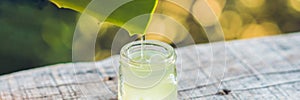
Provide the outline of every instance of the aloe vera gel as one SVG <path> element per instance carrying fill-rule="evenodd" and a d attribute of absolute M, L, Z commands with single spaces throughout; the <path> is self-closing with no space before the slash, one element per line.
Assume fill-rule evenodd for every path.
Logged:
<path fill-rule="evenodd" d="M 121 53 L 119 72 L 118 89 L 118 99 L 121 100 L 177 100 L 177 91 L 176 68 L 175 64 L 176 56 L 173 48 L 169 45 L 165 43 L 153 40 L 147 40 L 145 41 L 137 41 L 127 44 L 122 48 Z"/>

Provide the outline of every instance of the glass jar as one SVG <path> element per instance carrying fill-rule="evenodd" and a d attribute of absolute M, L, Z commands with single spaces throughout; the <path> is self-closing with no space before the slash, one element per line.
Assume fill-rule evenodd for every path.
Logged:
<path fill-rule="evenodd" d="M 173 48 L 169 45 L 165 43 L 159 41 L 151 40 L 144 41 L 135 41 L 125 45 L 121 50 L 120 64 L 119 68 L 118 91 L 118 96 L 119 100 L 177 100 L 177 78 L 175 62 L 176 60 L 176 55 Z"/>

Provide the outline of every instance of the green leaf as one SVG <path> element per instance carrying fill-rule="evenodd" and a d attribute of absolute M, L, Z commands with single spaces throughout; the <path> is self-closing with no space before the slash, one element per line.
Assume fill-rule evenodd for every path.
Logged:
<path fill-rule="evenodd" d="M 100 21 L 105 20 L 105 22 L 109 22 L 113 24 L 121 27 L 127 30 L 130 34 L 130 35 L 139 34 L 145 34 L 145 30 L 147 29 L 148 25 L 150 22 L 155 9 L 158 3 L 158 0 L 122 0 L 125 1 L 129 1 L 129 2 L 123 5 L 122 5 L 116 9 L 105 19 L 104 19 L 106 7 L 111 6 L 109 5 L 113 6 L 114 3 L 100 4 L 99 3 L 99 7 L 103 6 L 103 9 L 99 9 L 104 11 L 104 13 L 100 13 L 103 11 L 92 12 L 94 11 L 88 11 L 89 13 L 100 20 Z M 58 6 L 60 8 L 68 8 L 82 13 L 91 0 L 49 0 Z M 100 2 L 113 2 L 113 0 L 100 0 Z M 129 21 L 133 19 L 135 20 L 131 21 Z M 141 15 L 143 16 L 141 18 L 140 14 Z M 116 0 L 116 2 L 120 2 L 118 1 Z"/>
<path fill-rule="evenodd" d="M 82 13 L 87 5 L 92 1 L 90 0 L 51 0 L 49 1 L 53 3 L 60 8 L 66 8 L 74 10 L 79 12 Z"/>

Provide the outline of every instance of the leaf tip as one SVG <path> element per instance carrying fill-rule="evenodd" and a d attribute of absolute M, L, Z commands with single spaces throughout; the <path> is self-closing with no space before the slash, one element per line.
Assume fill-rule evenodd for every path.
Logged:
<path fill-rule="evenodd" d="M 59 8 L 64 8 L 62 4 L 59 3 L 54 0 L 48 0 L 57 6 Z"/>

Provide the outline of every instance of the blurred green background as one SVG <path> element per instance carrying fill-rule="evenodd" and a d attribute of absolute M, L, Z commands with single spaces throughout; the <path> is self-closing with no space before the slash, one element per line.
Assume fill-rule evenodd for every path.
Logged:
<path fill-rule="evenodd" d="M 73 33 L 79 16 L 80 14 L 72 10 L 66 9 L 60 9 L 58 8 L 47 0 L 0 0 L 0 37 L 1 35 L 0 44 L 0 74 L 4 74 L 26 69 L 52 64 L 59 63 L 70 62 L 72 57 L 71 53 Z M 300 0 L 207 0 L 209 5 L 212 7 L 219 19 L 224 31 L 226 40 L 240 39 L 281 34 L 300 31 Z M 114 34 L 104 34 L 100 36 L 99 35 L 96 46 L 96 59 L 100 60 L 110 55 L 110 50 L 109 50 Z M 201 30 L 193 29 L 194 24 L 190 24 L 189 27 L 190 27 L 189 31 L 197 43 L 206 43 L 207 41 L 203 35 L 197 35 Z M 105 31 L 105 33 L 115 33 L 119 27 L 109 26 Z M 184 21 L 191 23 L 190 17 L 186 17 Z M 165 6 L 164 10 L 171 8 L 176 6 Z"/>
<path fill-rule="evenodd" d="M 73 32 L 76 24 L 78 13 L 74 11 L 66 9 L 60 9 L 48 1 L 46 0 L 0 0 L 0 37 L 1 35 L 0 44 L 1 45 L 0 52 L 0 74 L 8 73 L 20 70 L 51 64 L 71 61 L 71 48 Z"/>

